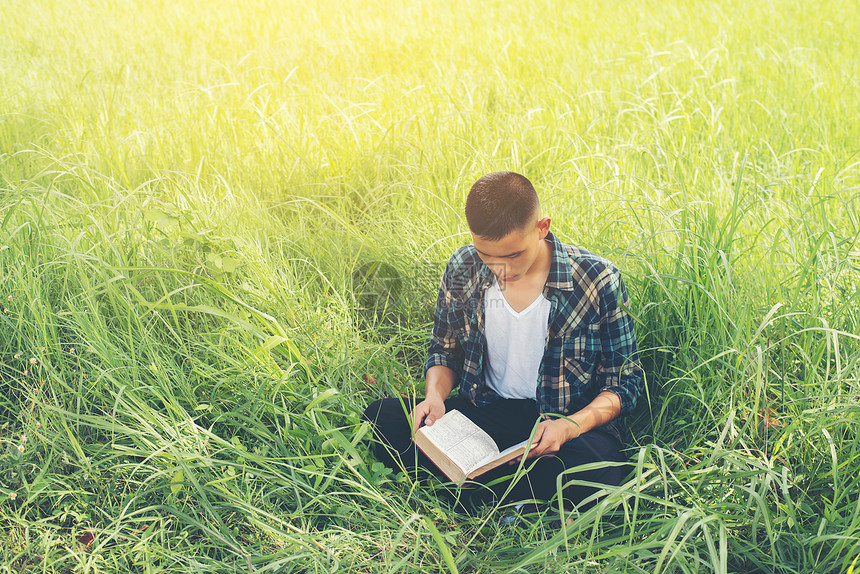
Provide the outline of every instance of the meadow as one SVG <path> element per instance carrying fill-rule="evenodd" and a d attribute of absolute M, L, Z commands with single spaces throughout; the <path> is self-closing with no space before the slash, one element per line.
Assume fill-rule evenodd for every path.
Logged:
<path fill-rule="evenodd" d="M 760 2 L 537 2 L 388 0 L 236 1 L 3 0 L 0 11 L 0 572 L 450 572 L 845 573 L 860 572 L 860 125 L 860 11 L 855 0 Z M 470 241 L 461 207 L 470 183 L 499 168 L 517 171 L 532 179 L 557 237 L 609 258 L 623 271 L 649 390 L 630 422 L 632 471 L 622 486 L 606 488 L 589 510 L 506 522 L 510 507 L 489 507 L 474 517 L 457 512 L 411 474 L 390 472 L 372 457 L 361 412 L 375 398 L 422 392 L 425 351 L 439 279 L 450 252 Z"/>

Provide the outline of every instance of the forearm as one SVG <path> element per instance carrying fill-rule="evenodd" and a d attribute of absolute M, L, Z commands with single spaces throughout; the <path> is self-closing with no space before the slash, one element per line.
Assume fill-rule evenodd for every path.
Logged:
<path fill-rule="evenodd" d="M 555 417 L 542 421 L 536 429 L 534 443 L 527 456 L 528 458 L 552 454 L 559 451 L 563 444 L 596 427 L 605 424 L 620 414 L 621 404 L 619 397 L 611 391 L 603 391 L 584 408 L 566 417 Z"/>
<path fill-rule="evenodd" d="M 582 409 L 564 418 L 551 419 L 559 428 L 563 428 L 569 440 L 576 437 L 597 427 L 603 425 L 616 418 L 621 413 L 621 402 L 619 397 L 616 393 L 609 391 L 602 391 L 589 404 Z"/>
<path fill-rule="evenodd" d="M 443 402 L 448 397 L 455 386 L 456 382 L 456 375 L 454 371 L 448 367 L 441 365 L 436 365 L 427 370 L 425 376 L 425 399 L 430 400 Z"/>

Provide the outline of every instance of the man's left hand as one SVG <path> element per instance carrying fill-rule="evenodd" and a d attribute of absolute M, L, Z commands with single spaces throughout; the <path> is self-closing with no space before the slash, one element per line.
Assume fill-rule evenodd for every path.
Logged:
<path fill-rule="evenodd" d="M 550 455 L 558 452 L 563 444 L 569 440 L 576 438 L 580 434 L 579 429 L 575 423 L 566 419 L 554 419 L 540 422 L 537 427 L 531 449 L 530 449 L 525 458 L 532 458 L 544 455 Z M 518 457 L 509 461 L 509 464 L 515 464 L 519 462 L 522 457 Z"/>
<path fill-rule="evenodd" d="M 556 418 L 540 422 L 537 427 L 531 449 L 526 458 L 552 454 L 558 451 L 564 443 L 577 437 L 581 434 L 612 420 L 619 415 L 621 408 L 620 398 L 616 393 L 607 390 L 602 392 L 584 408 L 565 418 Z M 510 461 L 509 465 L 519 463 L 521 456 Z"/>
<path fill-rule="evenodd" d="M 546 420 L 541 422 L 536 429 L 533 446 L 526 458 L 532 458 L 544 455 L 549 455 L 558 452 L 563 444 L 579 435 L 579 431 L 576 424 L 566 419 L 562 418 L 560 419 Z"/>

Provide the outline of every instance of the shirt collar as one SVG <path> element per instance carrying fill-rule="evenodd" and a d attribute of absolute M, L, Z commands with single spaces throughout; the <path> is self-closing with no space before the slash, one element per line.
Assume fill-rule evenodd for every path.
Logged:
<path fill-rule="evenodd" d="M 545 240 L 551 242 L 552 248 L 552 257 L 551 264 L 547 280 L 544 286 L 564 290 L 572 290 L 575 286 L 570 258 L 564 246 L 550 230 Z"/>
<path fill-rule="evenodd" d="M 551 263 L 545 287 L 563 290 L 573 290 L 576 285 L 574 280 L 570 258 L 565 247 L 550 230 L 544 240 L 551 243 Z M 478 262 L 477 281 L 466 287 L 466 293 L 468 297 L 477 290 L 484 290 L 493 283 L 493 272 L 485 265 L 475 253 L 475 258 Z"/>

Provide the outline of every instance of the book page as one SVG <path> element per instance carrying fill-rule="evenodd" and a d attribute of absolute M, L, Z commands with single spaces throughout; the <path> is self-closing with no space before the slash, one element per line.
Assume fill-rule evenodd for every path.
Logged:
<path fill-rule="evenodd" d="M 502 451 L 498 456 L 492 458 L 469 470 L 465 477 L 470 478 L 474 478 L 480 475 L 520 456 L 527 455 L 526 450 L 528 446 L 528 439 Z"/>
<path fill-rule="evenodd" d="M 499 453 L 498 458 L 502 458 L 509 453 L 526 446 L 529 441 L 527 439 L 510 447 Z"/>
<path fill-rule="evenodd" d="M 457 410 L 451 410 L 432 425 L 423 427 L 419 430 L 434 444 L 449 456 L 451 460 L 461 468 L 465 473 L 498 456 L 498 448 L 492 439 L 474 423 Z"/>

